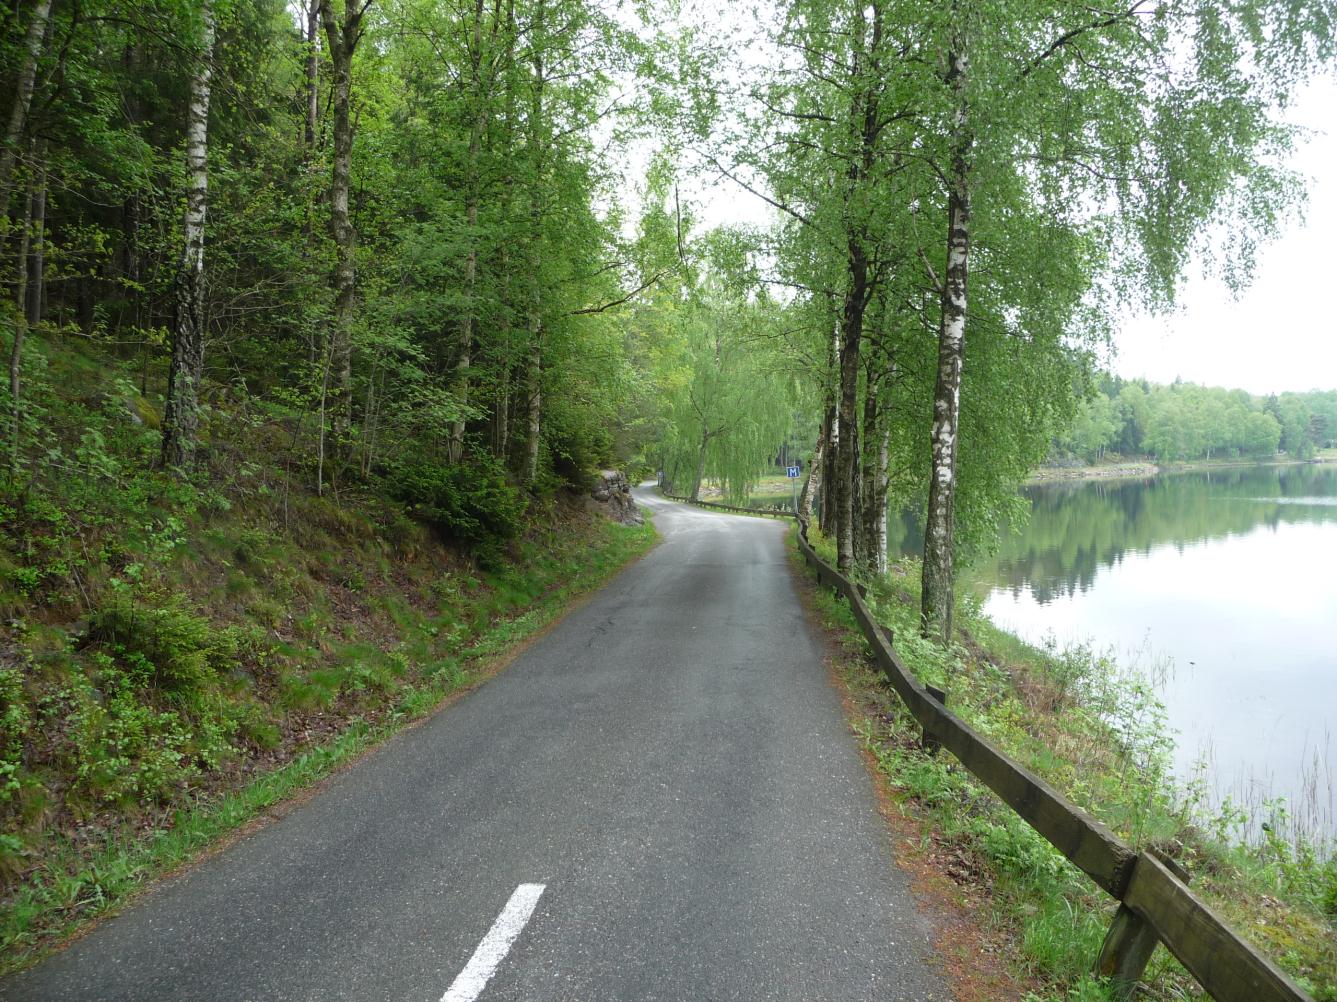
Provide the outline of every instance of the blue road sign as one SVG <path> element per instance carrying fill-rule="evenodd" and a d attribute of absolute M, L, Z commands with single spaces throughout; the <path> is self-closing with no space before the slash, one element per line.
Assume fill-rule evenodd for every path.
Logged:
<path fill-rule="evenodd" d="M 788 466 L 786 474 L 787 478 L 794 479 L 798 478 L 800 475 L 800 468 L 797 466 Z"/>

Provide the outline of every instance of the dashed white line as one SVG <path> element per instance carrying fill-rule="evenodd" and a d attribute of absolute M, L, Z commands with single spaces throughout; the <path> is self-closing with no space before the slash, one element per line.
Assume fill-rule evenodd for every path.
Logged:
<path fill-rule="evenodd" d="M 441 1002 L 475 1002 L 527 923 L 545 889 L 544 884 L 520 884 L 477 948 L 466 966 L 455 979 L 442 997 Z"/>

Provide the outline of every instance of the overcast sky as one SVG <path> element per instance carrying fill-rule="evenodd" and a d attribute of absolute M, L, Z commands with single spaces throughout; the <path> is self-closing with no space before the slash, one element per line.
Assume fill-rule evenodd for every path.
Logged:
<path fill-rule="evenodd" d="M 1186 381 L 1242 388 L 1258 394 L 1290 390 L 1337 389 L 1337 304 L 1325 297 L 1337 284 L 1337 254 L 1333 251 L 1337 220 L 1337 84 L 1328 79 L 1310 84 L 1287 118 L 1318 133 L 1297 152 L 1291 165 L 1310 181 L 1304 224 L 1296 224 L 1261 252 L 1253 284 L 1236 301 L 1220 283 L 1195 277 L 1184 288 L 1179 312 L 1163 318 L 1129 317 L 1122 322 L 1112 367 L 1120 375 L 1169 382 L 1180 376 Z"/>
<path fill-rule="evenodd" d="M 1236 300 L 1220 282 L 1201 278 L 1195 265 L 1180 295 L 1180 308 L 1168 317 L 1128 316 L 1121 319 L 1110 367 L 1122 376 L 1168 383 L 1175 379 L 1247 390 L 1258 395 L 1289 390 L 1337 389 L 1337 303 L 1326 299 L 1325 292 L 1337 288 L 1337 149 L 1337 84 L 1326 78 L 1309 85 L 1286 117 L 1316 134 L 1298 149 L 1291 164 L 1308 181 L 1309 193 L 1302 223 L 1296 222 L 1260 252 L 1253 284 Z M 775 215 L 763 202 L 726 181 L 695 193 L 703 205 L 702 218 L 708 225 L 746 223 L 767 226 Z"/>

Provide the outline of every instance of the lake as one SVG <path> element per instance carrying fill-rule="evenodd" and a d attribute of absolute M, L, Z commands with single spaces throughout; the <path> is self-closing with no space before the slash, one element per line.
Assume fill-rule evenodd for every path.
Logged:
<path fill-rule="evenodd" d="M 1250 805 L 1285 796 L 1298 820 L 1310 830 L 1335 834 L 1333 777 L 1337 777 L 1337 582 L 1337 466 L 1304 465 L 1162 475 L 1140 480 L 1067 482 L 1027 487 L 1032 516 L 1024 528 L 1006 535 L 995 558 L 970 573 L 985 596 L 984 609 L 996 623 L 1038 644 L 1050 636 L 1061 646 L 1085 641 L 1154 677 L 1177 737 L 1175 772 L 1187 779 L 1205 759 L 1209 799 Z"/>

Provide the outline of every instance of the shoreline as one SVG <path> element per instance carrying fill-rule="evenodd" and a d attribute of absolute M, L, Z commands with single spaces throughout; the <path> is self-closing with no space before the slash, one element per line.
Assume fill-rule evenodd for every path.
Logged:
<path fill-rule="evenodd" d="M 1023 482 L 1023 486 L 1066 481 L 1085 481 L 1115 479 L 1137 479 L 1172 473 L 1201 472 L 1230 469 L 1311 465 L 1330 465 L 1337 462 L 1337 456 L 1327 455 L 1310 460 L 1292 459 L 1266 460 L 1247 460 L 1237 459 L 1218 461 L 1205 460 L 1160 464 L 1148 461 L 1111 463 L 1093 466 L 1063 467 L 1041 467 L 1031 471 Z"/>
<path fill-rule="evenodd" d="M 878 623 L 894 637 L 898 655 L 921 682 L 951 689 L 954 711 L 1133 845 L 1163 852 L 1193 871 L 1193 888 L 1225 921 L 1318 999 L 1337 999 L 1337 969 L 1331 949 L 1337 872 L 1327 837 L 1315 839 L 1265 802 L 1218 811 L 1171 772 L 1154 694 L 1090 651 L 1061 653 L 1038 648 L 967 605 L 959 610 L 957 640 L 950 649 L 918 637 L 918 577 L 894 571 L 868 579 L 866 599 Z M 814 599 L 832 629 L 846 631 L 848 656 L 839 666 L 854 706 L 854 728 L 911 817 L 927 832 L 932 862 L 998 918 L 1009 969 L 1038 974 L 1045 980 L 1044 1002 L 1087 995 L 1092 959 L 1100 954 L 1112 912 L 1108 899 L 1088 880 L 1061 864 L 1046 840 L 949 760 L 922 748 L 921 730 L 871 666 L 849 606 L 825 588 Z M 1181 968 L 1153 965 L 1146 980 L 1150 997 L 1189 997 L 1199 987 Z M 816 533 L 817 545 L 829 559 L 830 541 Z M 1259 822 L 1253 838 L 1248 831 L 1249 821 Z M 1111 710 L 1131 729 L 1120 729 Z"/>

